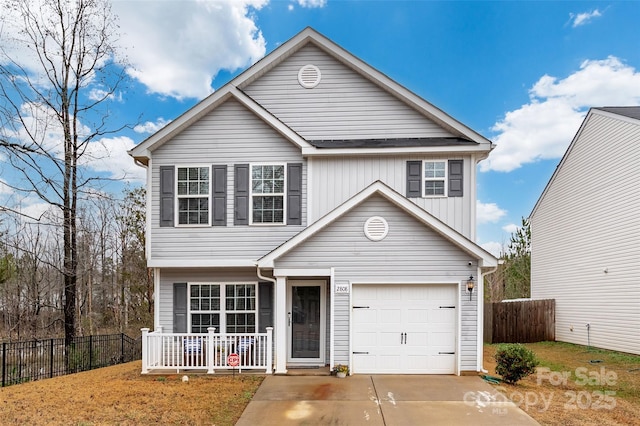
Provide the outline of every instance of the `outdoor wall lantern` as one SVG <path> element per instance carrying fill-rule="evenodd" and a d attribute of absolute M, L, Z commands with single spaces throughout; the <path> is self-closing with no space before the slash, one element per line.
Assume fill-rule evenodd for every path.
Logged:
<path fill-rule="evenodd" d="M 469 299 L 471 302 L 472 298 L 472 293 L 475 285 L 473 276 L 471 275 L 467 281 L 467 289 L 469 293 Z"/>

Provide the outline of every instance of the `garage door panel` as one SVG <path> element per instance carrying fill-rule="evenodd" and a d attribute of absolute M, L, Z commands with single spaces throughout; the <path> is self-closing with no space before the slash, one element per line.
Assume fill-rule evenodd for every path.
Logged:
<path fill-rule="evenodd" d="M 378 309 L 380 321 L 382 324 L 401 324 L 402 320 L 402 311 L 400 308 L 396 309 L 391 309 L 382 308 Z"/>
<path fill-rule="evenodd" d="M 358 347 L 376 347 L 378 343 L 378 333 L 374 332 L 358 332 L 353 335 L 353 344 Z"/>
<path fill-rule="evenodd" d="M 407 324 L 418 324 L 423 325 L 428 323 L 429 314 L 429 310 L 422 308 L 423 309 L 417 308 L 409 308 L 406 310 L 407 314 Z"/>
<path fill-rule="evenodd" d="M 441 352 L 454 352 L 456 347 L 457 304 L 458 288 L 454 285 L 390 285 L 355 285 L 353 289 L 353 305 L 364 308 L 353 310 L 352 338 L 353 348 L 353 372 L 359 373 L 455 374 L 456 354 L 442 356 Z"/>

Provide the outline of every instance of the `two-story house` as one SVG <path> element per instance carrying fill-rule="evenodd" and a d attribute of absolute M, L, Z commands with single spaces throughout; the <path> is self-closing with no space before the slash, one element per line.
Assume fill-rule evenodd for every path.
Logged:
<path fill-rule="evenodd" d="M 229 368 L 228 352 L 239 353 L 241 366 L 283 374 L 292 368 L 348 364 L 352 373 L 410 373 L 459 374 L 482 369 L 482 276 L 497 267 L 497 260 L 475 243 L 476 166 L 492 149 L 491 142 L 308 27 L 129 152 L 136 162 L 147 169 L 147 240 L 148 266 L 154 269 L 155 331 L 145 332 L 143 373 L 155 368 Z"/>

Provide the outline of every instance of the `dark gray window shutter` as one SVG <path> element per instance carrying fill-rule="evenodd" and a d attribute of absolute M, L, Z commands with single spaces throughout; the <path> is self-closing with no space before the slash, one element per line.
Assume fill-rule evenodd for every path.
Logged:
<path fill-rule="evenodd" d="M 187 283 L 173 283 L 173 333 L 187 333 L 187 301 L 188 297 L 187 292 Z"/>
<path fill-rule="evenodd" d="M 448 160 L 448 197 L 463 197 L 463 160 Z"/>
<path fill-rule="evenodd" d="M 227 165 L 214 165 L 213 168 L 212 199 L 213 203 L 212 204 L 213 215 L 212 224 L 214 226 L 226 226 L 226 216 L 227 194 Z"/>
<path fill-rule="evenodd" d="M 416 197 L 422 197 L 422 161 L 407 161 L 406 192 L 407 198 Z"/>
<path fill-rule="evenodd" d="M 174 180 L 175 168 L 172 166 L 160 166 L 160 227 L 170 227 L 174 226 L 174 204 L 175 206 L 174 197 Z"/>
<path fill-rule="evenodd" d="M 302 169 L 303 165 L 300 163 L 292 163 L 287 165 L 287 225 L 301 225 L 302 221 Z"/>
<path fill-rule="evenodd" d="M 235 167 L 235 180 L 234 203 L 234 225 L 249 225 L 249 210 L 250 194 L 249 190 L 250 180 L 250 172 L 248 164 L 237 164 Z"/>
<path fill-rule="evenodd" d="M 266 332 L 266 327 L 273 327 L 273 308 L 274 304 L 273 295 L 273 283 L 269 282 L 260 282 L 258 287 L 259 305 L 258 309 L 259 323 L 259 332 L 262 333 Z"/>

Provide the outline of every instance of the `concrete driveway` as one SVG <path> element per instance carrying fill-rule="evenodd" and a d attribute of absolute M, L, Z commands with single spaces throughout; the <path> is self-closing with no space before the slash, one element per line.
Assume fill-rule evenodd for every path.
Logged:
<path fill-rule="evenodd" d="M 242 426 L 267 425 L 417 425 L 539 425 L 536 421 L 477 376 L 377 375 L 356 375 L 342 379 L 331 376 L 267 376 L 236 425 Z"/>

